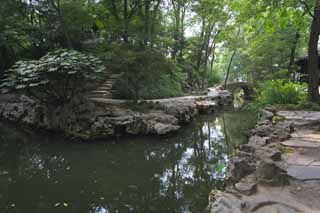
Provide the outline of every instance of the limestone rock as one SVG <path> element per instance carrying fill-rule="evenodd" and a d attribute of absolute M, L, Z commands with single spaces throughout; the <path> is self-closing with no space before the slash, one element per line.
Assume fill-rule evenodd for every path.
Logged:
<path fill-rule="evenodd" d="M 252 173 L 255 169 L 255 165 L 251 163 L 249 159 L 242 157 L 234 157 L 231 161 L 229 165 L 229 169 L 228 176 L 227 178 L 229 182 L 233 183 L 237 182 L 242 178 Z"/>
<path fill-rule="evenodd" d="M 268 121 L 267 121 L 257 125 L 255 129 L 251 131 L 252 135 L 253 135 L 264 138 L 269 138 L 267 143 L 279 141 L 283 141 L 289 138 L 290 138 L 290 134 L 293 130 L 293 124 L 290 122 L 281 122 L 274 124 Z"/>
<path fill-rule="evenodd" d="M 180 129 L 180 126 L 176 125 L 166 124 L 160 123 L 156 123 L 154 126 L 154 130 L 157 135 L 164 135 L 171 132 L 178 131 L 176 130 Z"/>
<path fill-rule="evenodd" d="M 259 183 L 270 185 L 283 185 L 287 183 L 287 176 L 286 171 L 282 168 L 281 168 L 279 164 L 270 159 L 263 159 L 258 163 L 257 170 L 257 178 Z"/>
<path fill-rule="evenodd" d="M 259 147 L 261 147 L 267 145 L 269 138 L 270 137 L 264 137 L 253 135 L 255 136 L 251 136 L 249 139 L 248 146 L 254 147 L 255 149 Z"/>
<path fill-rule="evenodd" d="M 274 113 L 273 112 L 268 110 L 269 109 L 262 109 L 261 112 L 261 120 L 270 120 L 271 121 L 274 115 Z"/>
<path fill-rule="evenodd" d="M 256 150 L 255 154 L 258 158 L 259 159 L 261 160 L 266 159 L 272 159 L 274 161 L 280 161 L 281 159 L 281 152 L 278 150 L 274 148 L 264 147 L 261 148 Z"/>
<path fill-rule="evenodd" d="M 211 192 L 209 196 L 209 207 L 210 213 L 241 213 L 241 200 L 235 196 L 231 194 L 223 192 L 216 190 L 215 190 Z"/>
<path fill-rule="evenodd" d="M 240 182 L 236 183 L 234 186 L 236 190 L 242 194 L 247 195 L 251 195 L 255 193 L 256 193 L 257 189 L 257 181 L 255 175 L 251 174 L 253 175 L 249 175 L 246 177 L 241 179 Z"/>

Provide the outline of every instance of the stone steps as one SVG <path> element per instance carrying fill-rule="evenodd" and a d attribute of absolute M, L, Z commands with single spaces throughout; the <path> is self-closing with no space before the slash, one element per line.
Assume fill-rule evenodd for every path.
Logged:
<path fill-rule="evenodd" d="M 113 95 L 116 91 L 113 87 L 115 83 L 123 74 L 110 74 L 108 78 L 108 79 L 103 80 L 98 82 L 97 85 L 98 85 L 95 89 L 91 91 L 88 97 L 91 99 L 100 99 L 98 98 L 107 99 L 112 99 Z"/>

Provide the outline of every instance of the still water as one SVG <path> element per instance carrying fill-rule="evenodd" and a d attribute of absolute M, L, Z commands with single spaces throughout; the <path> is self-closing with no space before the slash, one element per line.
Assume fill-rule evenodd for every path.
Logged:
<path fill-rule="evenodd" d="M 23 213 L 125 213 L 130 212 L 145 213 L 153 212 L 184 213 L 192 212 L 199 213 L 206 211 L 208 193 L 213 189 L 218 189 L 222 187 L 226 169 L 232 147 L 247 142 L 246 131 L 254 125 L 254 116 L 248 113 L 240 112 L 225 112 L 217 115 L 202 117 L 176 134 L 165 138 L 151 137 L 121 138 L 117 141 L 86 143 L 72 143 L 57 136 L 38 134 L 19 131 L 12 126 L 0 123 L 0 213 Z"/>

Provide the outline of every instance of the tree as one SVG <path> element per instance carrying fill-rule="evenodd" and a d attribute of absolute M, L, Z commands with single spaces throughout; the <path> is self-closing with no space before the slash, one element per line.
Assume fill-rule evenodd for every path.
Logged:
<path fill-rule="evenodd" d="M 314 102 L 315 102 L 319 101 L 319 69 L 318 50 L 318 46 L 320 31 L 320 0 L 316 0 L 316 2 L 314 8 L 314 12 L 310 33 L 309 45 L 308 56 L 308 70 L 309 78 L 308 91 L 308 95 L 309 101 Z"/>

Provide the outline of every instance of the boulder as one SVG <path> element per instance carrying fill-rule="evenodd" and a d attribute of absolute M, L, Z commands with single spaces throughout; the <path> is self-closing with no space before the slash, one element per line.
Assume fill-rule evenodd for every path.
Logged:
<path fill-rule="evenodd" d="M 228 182 L 235 183 L 239 181 L 242 178 L 250 174 L 255 171 L 255 166 L 254 164 L 249 161 L 252 161 L 248 158 L 235 156 L 230 162 L 229 165 L 229 169 L 227 177 Z"/>
<path fill-rule="evenodd" d="M 283 185 L 287 183 L 287 175 L 285 170 L 278 164 L 274 161 L 270 159 L 263 159 L 258 163 L 257 170 L 257 176 L 258 182 L 263 184 L 275 186 L 276 185 Z"/>
<path fill-rule="evenodd" d="M 256 149 L 255 154 L 259 160 L 268 159 L 270 159 L 274 161 L 280 161 L 281 159 L 281 155 L 282 155 L 280 151 L 274 148 L 266 147 L 262 147 L 258 149 Z"/>
<path fill-rule="evenodd" d="M 270 111 L 266 108 L 264 109 L 263 109 L 259 112 L 261 112 L 261 120 L 269 120 L 271 121 L 274 115 L 274 112 Z"/>
<path fill-rule="evenodd" d="M 265 144 L 266 146 L 269 140 L 269 137 L 263 137 L 255 135 L 253 137 L 252 135 L 249 139 L 249 141 L 247 145 L 253 147 L 254 149 L 265 146 Z"/>
<path fill-rule="evenodd" d="M 143 134 L 150 134 L 163 135 L 172 132 L 176 131 L 181 128 L 178 124 L 179 122 L 177 118 L 171 115 L 165 114 L 165 113 L 161 111 L 156 111 L 158 112 L 152 112 L 145 114 L 141 115 L 142 121 L 143 123 L 146 128 L 139 131 Z"/>
<path fill-rule="evenodd" d="M 209 204 L 208 208 L 210 212 L 211 213 L 241 213 L 242 205 L 241 199 L 232 194 L 216 190 L 214 190 L 210 193 L 209 198 Z"/>
<path fill-rule="evenodd" d="M 283 141 L 289 138 L 290 138 L 290 133 L 293 132 L 293 124 L 290 122 L 279 122 L 275 124 L 274 124 L 269 121 L 263 121 L 258 124 L 255 129 L 251 131 L 252 135 L 253 135 L 264 138 L 269 138 L 267 143 L 279 141 Z"/>
<path fill-rule="evenodd" d="M 251 195 L 257 192 L 257 182 L 256 178 L 254 174 L 251 174 L 246 177 L 241 179 L 240 182 L 236 183 L 234 186 L 237 191 L 242 194 L 247 195 Z"/>
<path fill-rule="evenodd" d="M 154 132 L 158 135 L 163 135 L 167 134 L 171 132 L 174 132 L 180 129 L 180 126 L 176 125 L 160 123 L 156 123 L 154 126 Z"/>

